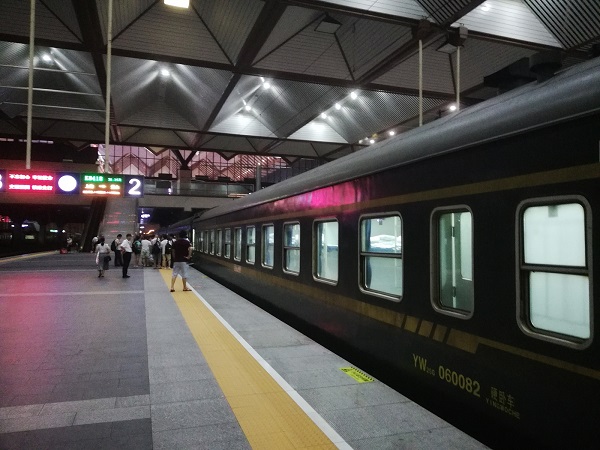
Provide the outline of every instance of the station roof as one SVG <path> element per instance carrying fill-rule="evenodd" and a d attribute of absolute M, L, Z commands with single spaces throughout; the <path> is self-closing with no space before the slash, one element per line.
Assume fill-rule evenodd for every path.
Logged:
<path fill-rule="evenodd" d="M 483 79 L 520 60 L 545 51 L 559 51 L 564 68 L 591 58 L 600 43 L 600 1 L 580 0 L 191 0 L 187 10 L 165 5 L 163 0 L 114 0 L 112 23 L 111 97 L 111 143 L 147 147 L 156 152 L 171 149 L 214 151 L 228 158 L 238 154 L 281 156 L 289 160 L 303 157 L 330 160 L 352 153 L 387 137 L 390 130 L 398 134 L 418 126 L 419 38 L 423 47 L 423 106 L 425 123 L 444 115 L 455 100 L 458 85 L 461 109 L 497 95 L 499 89 Z M 33 108 L 33 139 L 66 141 L 79 149 L 104 140 L 107 58 L 108 0 L 36 0 L 35 65 Z M 0 137 L 21 138 L 26 137 L 30 10 L 30 1 L 4 0 L 0 1 Z"/>

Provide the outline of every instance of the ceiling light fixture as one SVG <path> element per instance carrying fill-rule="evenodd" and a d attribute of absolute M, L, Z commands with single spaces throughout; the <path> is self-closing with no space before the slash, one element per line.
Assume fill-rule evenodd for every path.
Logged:
<path fill-rule="evenodd" d="M 370 144 L 374 144 L 375 142 L 375 140 L 374 139 L 370 139 L 369 142 Z"/>
<path fill-rule="evenodd" d="M 483 12 L 487 12 L 491 9 L 489 4 L 485 3 L 482 6 L 481 4 L 481 9 Z"/>
<path fill-rule="evenodd" d="M 189 8 L 189 0 L 164 0 L 164 4 L 167 5 L 182 8 Z"/>
<path fill-rule="evenodd" d="M 452 111 L 452 112 L 457 110 L 457 106 L 455 104 L 451 104 L 449 107 L 449 110 Z"/>
<path fill-rule="evenodd" d="M 330 34 L 334 34 L 338 30 L 341 25 L 341 23 L 332 18 L 327 14 L 320 23 L 319 23 L 315 29 L 315 31 Z"/>
<path fill-rule="evenodd" d="M 49 54 L 45 53 L 42 56 L 42 60 L 46 62 L 50 62 L 52 61 L 52 57 Z"/>
<path fill-rule="evenodd" d="M 267 90 L 270 89 L 271 86 L 269 82 L 268 81 L 263 83 L 263 87 Z"/>
<path fill-rule="evenodd" d="M 341 108 L 341 105 L 338 103 L 335 104 L 335 109 L 338 110 L 342 109 Z"/>
<path fill-rule="evenodd" d="M 323 111 L 320 115 L 321 118 L 325 119 L 327 118 L 327 114 L 324 112 Z"/>
<path fill-rule="evenodd" d="M 393 136 L 395 135 L 395 131 L 393 130 L 391 130 L 388 132 L 389 136 Z"/>
<path fill-rule="evenodd" d="M 246 111 L 251 111 L 252 109 L 250 105 L 248 104 L 246 104 L 244 108 Z"/>
<path fill-rule="evenodd" d="M 451 54 L 456 52 L 457 48 L 464 45 L 464 43 L 468 35 L 468 29 L 462 26 L 451 28 L 448 32 L 447 39 L 436 50 L 443 53 Z"/>
<path fill-rule="evenodd" d="M 351 92 L 350 97 L 351 95 L 351 99 L 355 100 L 358 96 L 357 92 L 356 91 L 352 91 L 354 92 Z"/>
<path fill-rule="evenodd" d="M 170 75 L 170 71 L 168 69 L 164 68 L 163 67 L 160 71 L 161 76 L 165 78 L 169 77 Z"/>

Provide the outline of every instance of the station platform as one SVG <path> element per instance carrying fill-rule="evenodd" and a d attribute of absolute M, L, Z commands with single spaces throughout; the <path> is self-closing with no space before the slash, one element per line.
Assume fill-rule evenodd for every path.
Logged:
<path fill-rule="evenodd" d="M 98 277 L 93 253 L 54 253 L 0 259 L 0 449 L 289 449 L 481 449 L 486 447 L 369 375 L 196 270 L 190 270 L 190 292 L 182 292 L 181 278 L 176 281 L 176 292 L 170 292 L 170 269 L 129 268 L 130 279 L 122 277 L 120 268 L 111 267 L 103 279 Z"/>

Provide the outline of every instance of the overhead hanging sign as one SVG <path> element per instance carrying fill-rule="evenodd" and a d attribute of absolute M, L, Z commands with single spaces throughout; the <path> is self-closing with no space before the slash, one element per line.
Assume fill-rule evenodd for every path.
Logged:
<path fill-rule="evenodd" d="M 81 193 L 85 195 L 98 195 L 119 196 L 123 196 L 123 176 L 119 175 L 95 173 L 85 173 L 81 175 Z"/>
<path fill-rule="evenodd" d="M 72 195 L 80 193 L 80 176 L 78 173 L 62 172 L 56 174 L 56 194 L 70 194 Z"/>
<path fill-rule="evenodd" d="M 144 176 L 130 175 L 123 175 L 123 181 L 124 191 L 123 193 L 124 197 L 144 197 Z"/>
<path fill-rule="evenodd" d="M 5 190 L 8 192 L 43 193 L 51 194 L 55 192 L 55 184 L 56 176 L 54 173 L 38 171 L 22 170 L 24 171 L 12 170 L 6 170 Z"/>
<path fill-rule="evenodd" d="M 145 177 L 140 175 L 122 175 L 98 173 L 55 172 L 48 172 L 36 170 L 24 170 L 0 169 L 0 192 L 51 194 L 92 195 L 126 197 L 144 197 L 144 191 Z"/>

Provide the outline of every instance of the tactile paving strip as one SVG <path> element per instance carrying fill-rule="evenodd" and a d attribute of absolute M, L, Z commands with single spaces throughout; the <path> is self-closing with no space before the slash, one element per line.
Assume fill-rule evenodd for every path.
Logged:
<path fill-rule="evenodd" d="M 287 393 L 199 299 L 194 292 L 176 292 L 172 295 L 235 415 L 252 448 L 257 449 L 334 449 L 338 448 Z M 170 286 L 170 271 L 161 271 L 166 284 Z"/>

